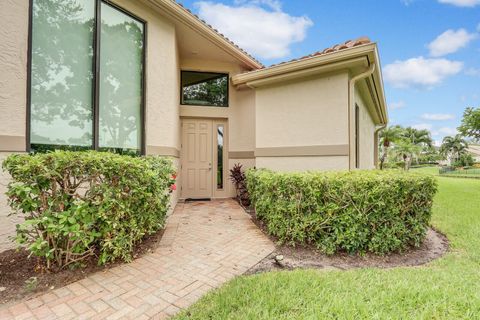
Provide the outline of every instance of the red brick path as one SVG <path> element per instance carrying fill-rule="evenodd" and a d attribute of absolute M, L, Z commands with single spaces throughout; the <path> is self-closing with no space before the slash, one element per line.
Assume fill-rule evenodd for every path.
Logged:
<path fill-rule="evenodd" d="M 192 304 L 208 291 L 243 273 L 273 251 L 274 245 L 251 221 L 248 215 L 232 200 L 179 204 L 168 220 L 165 232 L 158 249 L 153 253 L 142 257 L 130 263 L 113 268 L 105 272 L 96 273 L 82 280 L 20 303 L 0 307 L 0 319 L 163 319 Z"/>

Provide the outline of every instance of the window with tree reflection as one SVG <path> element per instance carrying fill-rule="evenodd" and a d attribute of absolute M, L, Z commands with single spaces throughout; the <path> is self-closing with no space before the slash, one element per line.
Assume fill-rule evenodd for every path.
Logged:
<path fill-rule="evenodd" d="M 144 23 L 121 10 L 100 0 L 33 0 L 32 13 L 31 69 L 30 108 L 30 138 L 31 148 L 35 151 L 54 149 L 104 149 L 127 153 L 139 153 L 142 145 L 142 124 L 144 56 Z M 97 30 L 97 18 L 101 21 L 99 30 Z M 95 54 L 98 45 L 100 55 Z M 94 88 L 98 81 L 98 91 Z M 96 122 L 99 130 L 94 130 Z"/>
<path fill-rule="evenodd" d="M 224 107 L 228 107 L 228 75 L 220 73 L 199 72 L 193 71 L 182 71 L 181 75 L 182 89 L 182 98 L 181 103 L 185 105 L 209 106 Z"/>

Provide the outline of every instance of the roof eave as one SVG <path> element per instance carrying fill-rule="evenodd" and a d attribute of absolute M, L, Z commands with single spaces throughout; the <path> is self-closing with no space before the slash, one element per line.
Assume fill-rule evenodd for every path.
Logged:
<path fill-rule="evenodd" d="M 252 71 L 234 76 L 232 79 L 234 85 L 239 85 L 258 80 L 306 69 L 351 60 L 363 56 L 365 57 L 375 49 L 375 43 L 371 43 L 351 48 L 303 59 L 289 62 L 262 69 Z"/>
<path fill-rule="evenodd" d="M 166 12 L 168 16 L 188 26 L 199 33 L 207 39 L 215 44 L 252 69 L 259 69 L 264 67 L 262 64 L 225 37 L 215 30 L 210 26 L 195 16 L 182 6 L 173 0 L 149 0 L 150 2 Z"/>
<path fill-rule="evenodd" d="M 389 116 L 388 115 L 388 111 L 385 94 L 384 87 L 384 83 L 382 74 L 381 61 L 380 61 L 378 48 L 375 42 L 373 51 L 371 54 L 370 59 L 373 60 L 371 63 L 375 63 L 376 66 L 375 71 L 372 76 L 375 85 L 378 101 L 381 108 L 381 112 L 382 124 L 387 125 Z"/>

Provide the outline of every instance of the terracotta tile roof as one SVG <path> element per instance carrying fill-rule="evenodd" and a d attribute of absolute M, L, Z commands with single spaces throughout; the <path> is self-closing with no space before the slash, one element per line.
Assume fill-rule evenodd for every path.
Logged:
<path fill-rule="evenodd" d="M 264 65 L 254 57 L 248 53 L 248 52 L 241 48 L 226 36 L 202 19 L 197 15 L 195 14 L 189 9 L 185 7 L 180 3 L 175 0 L 170 0 L 174 3 L 180 8 L 182 9 L 201 22 L 223 38 L 225 40 L 234 46 L 253 60 L 263 67 L 264 67 Z"/>
<path fill-rule="evenodd" d="M 334 45 L 334 46 L 325 49 L 300 58 L 293 59 L 289 61 L 283 62 L 269 66 L 268 68 L 288 63 L 292 62 L 299 61 L 318 56 L 336 52 L 346 49 L 366 44 L 372 43 L 370 39 L 367 37 L 361 37 L 354 40 L 349 40 L 343 43 Z"/>

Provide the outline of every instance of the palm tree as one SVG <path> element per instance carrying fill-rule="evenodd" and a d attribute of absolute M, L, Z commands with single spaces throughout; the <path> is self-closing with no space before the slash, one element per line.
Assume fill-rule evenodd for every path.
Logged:
<path fill-rule="evenodd" d="M 431 136 L 429 131 L 425 129 L 417 129 L 410 127 L 408 127 L 404 129 L 402 136 L 410 141 L 412 144 L 424 147 L 431 147 L 433 143 Z"/>
<path fill-rule="evenodd" d="M 398 140 L 401 136 L 404 129 L 397 125 L 398 126 L 393 126 L 385 128 L 385 129 L 380 132 L 380 143 L 382 147 L 383 151 L 382 155 L 380 159 L 380 169 L 383 170 L 383 168 L 385 161 L 387 157 L 388 149 L 391 145 L 393 141 L 394 142 Z"/>
<path fill-rule="evenodd" d="M 426 151 L 433 146 L 433 141 L 431 135 L 429 131 L 425 129 L 419 129 L 408 127 L 404 129 L 402 136 L 404 138 L 411 142 L 414 145 L 421 147 L 423 150 L 418 154 L 414 156 L 415 161 L 418 163 L 419 154 Z"/>
<path fill-rule="evenodd" d="M 453 136 L 448 136 L 444 138 L 442 144 L 440 148 L 440 152 L 446 156 L 450 156 L 454 163 L 456 161 L 461 157 L 459 156 L 465 153 L 467 148 L 468 148 L 468 144 L 467 142 L 461 135 L 457 134 L 456 136 L 452 137 Z"/>
<path fill-rule="evenodd" d="M 423 148 L 419 145 L 413 144 L 410 140 L 406 139 L 402 139 L 397 142 L 395 146 L 395 150 L 397 154 L 401 156 L 404 162 L 404 170 L 409 170 L 412 159 L 418 156 L 422 149 Z"/>

